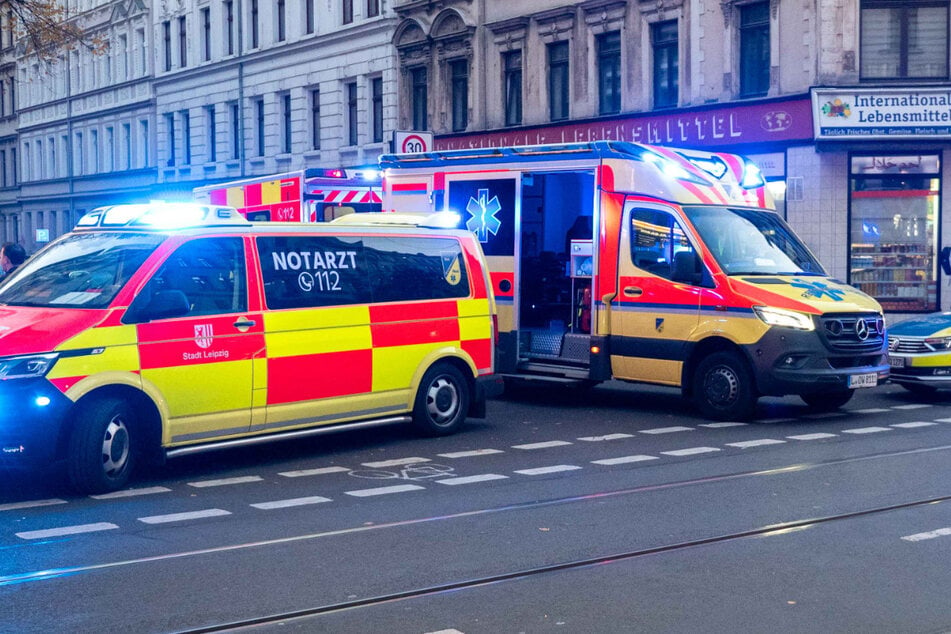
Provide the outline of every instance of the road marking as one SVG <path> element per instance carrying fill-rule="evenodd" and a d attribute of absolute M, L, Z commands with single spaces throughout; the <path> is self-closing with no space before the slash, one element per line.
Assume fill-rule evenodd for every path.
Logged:
<path fill-rule="evenodd" d="M 746 426 L 748 423 L 738 422 L 719 422 L 713 423 L 700 424 L 699 427 L 712 428 L 714 429 L 719 428 L 724 428 L 740 426 Z"/>
<path fill-rule="evenodd" d="M 934 426 L 938 424 L 934 422 L 918 421 L 914 422 L 900 423 L 896 424 L 892 424 L 891 427 L 902 428 L 916 428 L 928 426 Z"/>
<path fill-rule="evenodd" d="M 484 474 L 471 476 L 450 478 L 435 481 L 439 483 L 447 485 L 461 485 L 488 481 L 504 479 L 508 479 L 508 476 L 500 474 L 488 473 L 490 474 Z"/>
<path fill-rule="evenodd" d="M 843 417 L 848 415 L 848 412 L 842 411 L 833 411 L 829 412 L 826 412 L 810 414 L 806 414 L 801 417 L 805 419 L 816 420 L 821 420 L 839 417 Z"/>
<path fill-rule="evenodd" d="M 29 531 L 16 533 L 16 536 L 22 539 L 41 539 L 108 530 L 118 529 L 117 525 L 110 523 L 101 522 L 90 524 L 69 526 L 59 528 Z"/>
<path fill-rule="evenodd" d="M 373 469 L 407 465 L 421 463 L 430 462 L 430 459 L 421 457 L 410 457 L 406 458 L 376 462 L 362 463 L 362 466 Z"/>
<path fill-rule="evenodd" d="M 542 475 L 552 473 L 568 471 L 581 469 L 583 467 L 572 465 L 556 465 L 552 466 L 513 471 L 523 475 Z"/>
<path fill-rule="evenodd" d="M 928 540 L 942 536 L 946 536 L 951 535 L 951 527 L 947 528 L 943 528 L 932 531 L 910 535 L 901 537 L 902 540 L 913 542 Z"/>
<path fill-rule="evenodd" d="M 342 472 L 349 472 L 351 469 L 344 467 L 334 466 L 336 467 L 328 467 L 282 472 L 277 475 L 290 478 L 314 476 Z"/>
<path fill-rule="evenodd" d="M 645 455 L 631 455 L 629 456 L 597 460 L 591 462 L 594 464 L 604 465 L 608 466 L 659 459 L 655 456 Z"/>
<path fill-rule="evenodd" d="M 813 440 L 829 438 L 837 437 L 837 434 L 827 433 L 810 433 L 812 434 L 807 434 L 788 436 L 785 438 L 796 440 Z"/>
<path fill-rule="evenodd" d="M 792 417 L 783 417 L 779 418 L 763 419 L 757 421 L 757 424 L 773 424 L 778 423 L 791 422 L 797 420 L 796 418 Z"/>
<path fill-rule="evenodd" d="M 394 486 L 357 490 L 345 492 L 345 494 L 355 497 L 368 497 L 420 490 L 425 488 L 417 485 L 394 485 Z"/>
<path fill-rule="evenodd" d="M 693 448 L 689 448 L 677 450 L 661 452 L 662 454 L 667 455 L 680 457 L 685 456 L 722 451 L 718 448 L 708 447 L 695 447 Z"/>
<path fill-rule="evenodd" d="M 456 629 L 444 629 L 444 630 L 429 632 L 424 634 L 464 634 L 463 632 Z"/>
<path fill-rule="evenodd" d="M 328 498 L 320 496 L 307 497 L 281 500 L 261 503 L 250 504 L 251 507 L 257 508 L 263 510 L 279 509 L 284 508 L 331 502 L 332 500 Z"/>
<path fill-rule="evenodd" d="M 570 445 L 573 443 L 566 441 L 561 441 L 557 440 L 555 441 L 550 441 L 511 446 L 515 449 L 528 450 L 542 449 L 563 446 Z"/>
<path fill-rule="evenodd" d="M 639 430 L 640 433 L 647 434 L 662 434 L 678 432 L 685 431 L 694 431 L 694 429 L 690 427 L 678 426 L 673 427 L 653 428 L 651 429 Z"/>
<path fill-rule="evenodd" d="M 207 480 L 188 483 L 188 486 L 199 488 L 204 488 L 230 485 L 261 481 L 263 479 L 259 476 L 241 476 L 241 477 Z"/>
<path fill-rule="evenodd" d="M 581 437 L 576 440 L 588 442 L 595 442 L 615 440 L 630 438 L 634 437 L 634 434 L 619 433 L 600 436 Z"/>
<path fill-rule="evenodd" d="M 222 516 L 231 515 L 230 511 L 214 508 L 198 511 L 152 516 L 138 518 L 138 521 L 148 524 L 159 524 Z"/>
<path fill-rule="evenodd" d="M 892 406 L 892 409 L 905 410 L 913 410 L 918 409 L 929 408 L 933 406 L 931 404 L 913 403 L 914 404 L 909 404 Z"/>
<path fill-rule="evenodd" d="M 48 506 L 67 503 L 66 500 L 58 499 L 46 499 L 42 500 L 36 500 L 5 504 L 0 506 L 0 512 L 6 511 Z"/>
<path fill-rule="evenodd" d="M 889 412 L 889 409 L 883 408 L 868 408 L 866 409 L 849 410 L 852 412 L 850 413 L 861 414 L 869 414 Z"/>
<path fill-rule="evenodd" d="M 145 488 L 124 490 L 103 494 L 91 495 L 88 497 L 99 500 L 113 499 L 168 492 L 172 489 L 160 486 L 159 486 Z"/>
<path fill-rule="evenodd" d="M 944 418 L 940 419 L 936 419 L 935 422 L 944 423 L 951 423 L 951 418 Z"/>
<path fill-rule="evenodd" d="M 474 457 L 493 454 L 504 453 L 504 451 L 497 449 L 481 449 L 479 450 L 475 450 L 440 454 L 436 454 L 440 457 L 450 458 L 452 459 L 459 458 Z"/>
<path fill-rule="evenodd" d="M 776 439 L 755 439 L 757 440 L 752 440 L 733 443 L 726 443 L 727 446 L 742 448 L 746 448 L 760 446 L 779 444 L 783 444 L 787 441 Z"/>
<path fill-rule="evenodd" d="M 857 434 L 865 434 L 881 432 L 888 431 L 893 431 L 887 427 L 867 427 L 865 428 L 857 428 L 842 430 L 841 429 L 842 433 Z"/>

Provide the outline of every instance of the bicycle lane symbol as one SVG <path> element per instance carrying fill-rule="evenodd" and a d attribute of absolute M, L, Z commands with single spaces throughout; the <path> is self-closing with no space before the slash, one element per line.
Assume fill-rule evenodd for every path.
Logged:
<path fill-rule="evenodd" d="M 397 471 L 379 470 L 351 470 L 348 475 L 365 479 L 375 479 L 379 480 L 392 479 L 414 481 L 443 477 L 453 473 L 455 468 L 445 465 L 416 463 L 406 465 Z"/>

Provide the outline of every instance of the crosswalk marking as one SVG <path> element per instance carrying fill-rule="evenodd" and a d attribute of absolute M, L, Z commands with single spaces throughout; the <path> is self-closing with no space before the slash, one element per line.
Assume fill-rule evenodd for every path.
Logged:
<path fill-rule="evenodd" d="M 146 488 L 134 489 L 129 489 L 117 491 L 111 493 L 92 495 L 88 497 L 99 500 L 104 500 L 122 498 L 168 492 L 172 489 L 160 486 L 155 486 Z"/>
<path fill-rule="evenodd" d="M 518 445 L 511 446 L 515 449 L 526 450 L 530 450 L 550 448 L 562 446 L 571 445 L 572 443 L 565 441 L 556 440 L 554 441 L 549 441 Z"/>
<path fill-rule="evenodd" d="M 38 539 L 42 539 L 93 532 L 116 529 L 119 527 L 115 524 L 103 522 L 70 526 L 56 528 L 21 532 L 14 534 L 19 538 L 27 540 Z"/>
<path fill-rule="evenodd" d="M 744 441 L 733 443 L 727 443 L 725 445 L 740 448 L 745 448 L 769 445 L 783 444 L 787 441 L 776 439 L 757 439 L 755 440 Z"/>
<path fill-rule="evenodd" d="M 461 485 L 488 481 L 504 479 L 508 479 L 508 476 L 500 474 L 488 473 L 490 474 L 485 474 L 450 478 L 438 480 L 435 482 L 446 485 Z"/>
<path fill-rule="evenodd" d="M 630 438 L 634 437 L 634 434 L 620 433 L 616 433 L 600 436 L 581 437 L 576 440 L 588 442 L 595 442 L 615 440 Z"/>
<path fill-rule="evenodd" d="M 408 485 L 397 485 L 386 487 L 382 487 L 350 491 L 345 492 L 346 495 L 357 497 L 369 497 L 399 493 L 420 490 L 424 490 L 424 487 L 416 485 Z"/>
<path fill-rule="evenodd" d="M 282 472 L 277 475 L 289 478 L 304 477 L 320 475 L 342 472 L 349 472 L 351 469 L 339 466 L 332 467 L 328 467 Z"/>
<path fill-rule="evenodd" d="M 406 458 L 396 459 L 385 461 L 362 463 L 362 466 L 372 469 L 386 468 L 390 467 L 401 466 L 420 463 L 430 462 L 430 458 L 418 457 L 410 457 Z"/>
<path fill-rule="evenodd" d="M 645 455 L 630 455 L 632 456 L 627 456 L 597 460 L 591 462 L 595 464 L 610 466 L 638 462 L 654 460 L 659 459 L 655 456 Z"/>
<path fill-rule="evenodd" d="M 477 450 L 473 450 L 438 454 L 439 457 L 454 459 L 458 458 L 473 457 L 503 453 L 504 451 L 497 449 L 481 449 Z"/>
<path fill-rule="evenodd" d="M 837 434 L 829 433 L 810 433 L 812 434 L 807 434 L 787 436 L 787 438 L 795 440 L 813 440 L 837 437 Z"/>
<path fill-rule="evenodd" d="M 712 447 L 694 447 L 684 449 L 660 452 L 665 455 L 669 455 L 678 457 L 708 453 L 721 451 L 721 449 Z"/>
<path fill-rule="evenodd" d="M 0 505 L 0 512 L 6 511 L 40 507 L 62 504 L 66 504 L 67 500 L 57 499 L 52 499 L 35 500 L 22 502 L 11 503 Z"/>
<path fill-rule="evenodd" d="M 242 476 L 240 477 L 226 478 L 192 482 L 188 483 L 188 486 L 199 488 L 204 488 L 230 485 L 261 481 L 263 479 L 259 476 Z"/>
<path fill-rule="evenodd" d="M 934 422 L 916 421 L 912 422 L 892 424 L 891 427 L 901 428 L 906 429 L 917 428 L 929 426 L 935 426 L 938 424 Z"/>
<path fill-rule="evenodd" d="M 892 429 L 885 427 L 874 427 L 857 428 L 849 429 L 842 430 L 842 433 L 855 434 L 865 434 L 883 432 L 888 431 L 892 431 Z"/>
<path fill-rule="evenodd" d="M 694 431 L 694 429 L 690 427 L 680 426 L 671 426 L 673 427 L 654 428 L 650 429 L 640 430 L 640 433 L 647 434 L 662 434 L 679 432 L 684 431 Z"/>
<path fill-rule="evenodd" d="M 329 498 L 318 496 L 312 496 L 308 497 L 297 498 L 250 504 L 251 507 L 257 508 L 263 510 L 268 510 L 324 503 L 333 501 Z"/>
<path fill-rule="evenodd" d="M 554 465 L 552 466 L 544 467 L 520 470 L 514 472 L 524 475 L 542 475 L 552 473 L 575 470 L 581 469 L 581 466 L 569 465 Z"/>
<path fill-rule="evenodd" d="M 232 515 L 229 511 L 223 509 L 213 508 L 197 511 L 188 512 L 142 517 L 138 518 L 139 521 L 148 524 L 159 524 L 221 516 Z"/>

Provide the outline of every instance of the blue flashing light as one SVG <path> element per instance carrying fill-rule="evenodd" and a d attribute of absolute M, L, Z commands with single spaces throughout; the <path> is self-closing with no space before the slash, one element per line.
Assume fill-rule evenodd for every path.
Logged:
<path fill-rule="evenodd" d="M 743 173 L 740 185 L 745 189 L 752 189 L 764 186 L 766 181 L 759 167 L 753 163 L 747 160 L 744 160 L 743 165 Z"/>
<path fill-rule="evenodd" d="M 40 396 L 34 399 L 35 404 L 40 407 L 44 407 L 48 406 L 51 402 L 50 398 L 46 396 Z"/>

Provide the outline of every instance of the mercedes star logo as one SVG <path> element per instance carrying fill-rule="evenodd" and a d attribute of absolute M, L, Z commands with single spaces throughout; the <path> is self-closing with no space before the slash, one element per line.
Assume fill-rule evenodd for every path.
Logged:
<path fill-rule="evenodd" d="M 855 326 L 855 331 L 858 339 L 864 341 L 868 339 L 869 335 L 869 330 L 867 322 L 863 319 L 857 319 Z"/>

